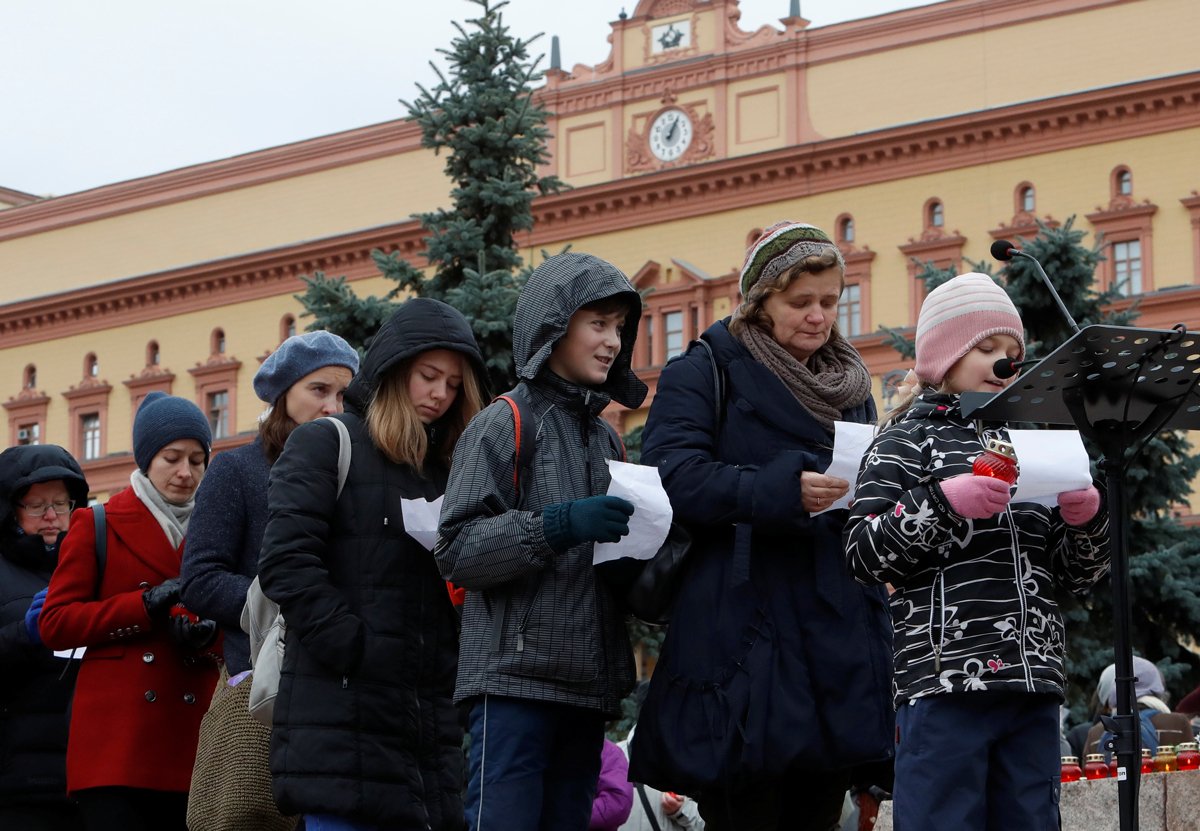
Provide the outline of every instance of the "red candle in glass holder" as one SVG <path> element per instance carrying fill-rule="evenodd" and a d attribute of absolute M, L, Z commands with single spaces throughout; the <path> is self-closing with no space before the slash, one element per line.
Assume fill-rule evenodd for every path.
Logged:
<path fill-rule="evenodd" d="M 978 476 L 987 476 L 999 479 L 1011 485 L 1016 483 L 1018 474 L 1015 450 L 1011 444 L 997 439 L 989 439 L 985 451 L 976 458 L 973 463 L 973 473 Z"/>
<path fill-rule="evenodd" d="M 1073 756 L 1063 756 L 1061 759 L 1061 781 L 1064 782 L 1078 781 L 1083 777 L 1083 772 L 1079 764 L 1078 758 Z"/>

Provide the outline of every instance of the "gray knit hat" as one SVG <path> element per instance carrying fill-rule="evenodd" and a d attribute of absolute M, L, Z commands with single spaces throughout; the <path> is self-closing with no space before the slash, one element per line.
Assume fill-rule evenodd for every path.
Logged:
<path fill-rule="evenodd" d="M 747 297 L 752 286 L 760 280 L 771 282 L 810 256 L 818 255 L 827 251 L 833 253 L 839 265 L 844 269 L 845 265 L 841 252 L 824 231 L 807 223 L 781 221 L 767 228 L 749 248 L 741 272 L 740 286 L 742 297 Z"/>
<path fill-rule="evenodd" d="M 274 405 L 296 381 L 321 368 L 329 366 L 339 366 L 347 368 L 353 373 L 357 373 L 359 366 L 359 354 L 340 336 L 326 331 L 315 331 L 289 337 L 265 360 L 253 379 L 253 387 L 258 397 L 268 404 Z"/>
<path fill-rule="evenodd" d="M 160 391 L 154 391 L 145 396 L 136 412 L 133 428 L 133 449 L 136 463 L 142 472 L 146 473 L 151 462 L 160 449 L 178 439 L 196 439 L 204 450 L 206 466 L 208 461 L 212 439 L 209 423 L 197 405 L 187 399 L 168 395 Z"/>

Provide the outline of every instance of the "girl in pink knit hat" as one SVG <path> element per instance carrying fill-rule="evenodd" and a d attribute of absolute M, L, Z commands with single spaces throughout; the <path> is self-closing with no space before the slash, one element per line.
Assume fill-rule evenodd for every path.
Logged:
<path fill-rule="evenodd" d="M 1000 359 L 1020 360 L 1024 355 L 1023 324 L 1008 294 L 989 275 L 974 273 L 956 277 L 929 293 L 919 315 L 916 340 L 916 388 L 892 413 L 865 456 L 845 534 L 848 563 L 860 583 L 890 583 L 894 630 L 894 688 L 897 711 L 897 742 L 894 814 L 896 831 L 949 828 L 1057 830 L 1060 757 L 1058 714 L 1064 695 L 1064 627 L 1056 600 L 1058 592 L 1086 593 L 1109 568 L 1108 521 L 1096 486 L 1059 494 L 1056 507 L 1012 502 L 1008 482 L 973 473 L 973 463 L 990 441 L 1009 442 L 1007 428 L 968 421 L 959 406 L 961 392 L 1000 392 L 1010 381 L 997 378 L 992 367 Z"/>

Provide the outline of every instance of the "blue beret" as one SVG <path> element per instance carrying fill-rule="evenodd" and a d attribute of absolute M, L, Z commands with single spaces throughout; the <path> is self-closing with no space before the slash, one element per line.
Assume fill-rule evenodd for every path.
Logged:
<path fill-rule="evenodd" d="M 274 405 L 294 383 L 318 369 L 329 366 L 339 366 L 347 368 L 353 373 L 357 373 L 359 365 L 358 353 L 341 337 L 326 331 L 315 331 L 289 337 L 265 360 L 253 379 L 253 387 L 258 397 L 268 404 Z"/>
<path fill-rule="evenodd" d="M 196 439 L 204 449 L 206 465 L 208 460 L 212 438 L 208 421 L 197 405 L 189 400 L 155 391 L 148 394 L 142 401 L 136 413 L 133 428 L 133 447 L 135 460 L 140 470 L 145 473 L 154 457 L 163 447 L 178 439 Z"/>

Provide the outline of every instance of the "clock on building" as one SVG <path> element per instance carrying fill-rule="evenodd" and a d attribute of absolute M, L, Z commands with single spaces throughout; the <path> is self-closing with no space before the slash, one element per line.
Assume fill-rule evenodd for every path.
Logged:
<path fill-rule="evenodd" d="M 691 143 L 693 135 L 693 125 L 690 117 L 683 109 L 671 108 L 662 112 L 654 119 L 648 135 L 650 150 L 657 159 L 664 162 L 677 161 L 686 151 Z"/>

